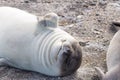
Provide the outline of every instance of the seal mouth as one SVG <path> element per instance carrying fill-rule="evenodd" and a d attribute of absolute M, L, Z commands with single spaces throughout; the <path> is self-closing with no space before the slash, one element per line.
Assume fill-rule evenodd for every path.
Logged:
<path fill-rule="evenodd" d="M 63 76 L 68 75 L 73 73 L 80 67 L 82 59 L 82 53 L 79 43 L 75 42 L 72 42 L 72 43 L 68 41 L 65 41 L 62 45 L 60 49 L 59 50 L 58 56 L 59 54 L 61 57 L 60 61 L 61 67 L 61 76 Z"/>

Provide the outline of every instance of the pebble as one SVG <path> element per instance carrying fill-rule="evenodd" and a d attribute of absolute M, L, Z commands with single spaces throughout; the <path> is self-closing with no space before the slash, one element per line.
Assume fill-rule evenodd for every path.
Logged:
<path fill-rule="evenodd" d="M 107 1 L 101 0 L 99 0 L 99 5 L 106 5 L 107 3 Z"/>
<path fill-rule="evenodd" d="M 83 21 L 83 15 L 78 15 L 76 21 L 76 22 L 80 22 Z"/>
<path fill-rule="evenodd" d="M 29 3 L 29 1 L 27 0 L 23 1 L 26 3 Z"/>

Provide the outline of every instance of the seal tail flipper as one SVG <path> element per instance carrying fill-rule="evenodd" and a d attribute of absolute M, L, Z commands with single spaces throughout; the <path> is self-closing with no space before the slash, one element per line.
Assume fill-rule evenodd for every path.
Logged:
<path fill-rule="evenodd" d="M 44 19 L 39 19 L 39 18 L 38 16 L 38 21 L 41 26 L 46 27 L 52 28 L 56 28 L 58 24 L 58 15 L 54 13 L 48 13 L 50 14 L 46 14 L 43 18 Z"/>
<path fill-rule="evenodd" d="M 101 80 L 103 79 L 104 75 L 103 71 L 98 67 L 95 67 L 95 71 L 96 71 L 98 76 L 100 79 Z"/>
<path fill-rule="evenodd" d="M 120 22 L 117 22 L 113 21 L 112 24 L 117 26 L 120 27 Z"/>
<path fill-rule="evenodd" d="M 7 62 L 8 61 L 4 58 L 0 58 L 0 66 L 4 66 L 8 65 Z"/>
<path fill-rule="evenodd" d="M 111 23 L 110 30 L 111 32 L 116 33 L 119 29 L 120 31 L 120 22 L 114 21 Z"/>

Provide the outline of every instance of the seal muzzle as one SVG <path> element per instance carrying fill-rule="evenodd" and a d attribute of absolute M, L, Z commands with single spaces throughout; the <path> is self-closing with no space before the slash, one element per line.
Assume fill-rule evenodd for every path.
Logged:
<path fill-rule="evenodd" d="M 68 75 L 73 73 L 80 67 L 82 59 L 82 52 L 80 46 L 78 42 L 71 42 L 65 41 L 63 44 L 62 48 L 61 49 L 60 53 L 62 57 L 61 62 L 61 76 L 63 76 Z"/>

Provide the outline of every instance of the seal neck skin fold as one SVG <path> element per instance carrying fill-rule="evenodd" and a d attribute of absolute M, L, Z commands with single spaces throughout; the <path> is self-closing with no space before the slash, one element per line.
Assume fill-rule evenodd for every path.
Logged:
<path fill-rule="evenodd" d="M 54 29 L 56 30 L 44 30 L 39 33 L 39 35 L 37 35 L 35 40 L 34 43 L 35 43 L 34 46 L 35 44 L 34 49 L 35 49 L 34 51 L 36 52 L 32 53 L 35 55 L 34 56 L 35 61 L 34 59 L 33 61 L 38 62 L 35 66 L 35 70 L 38 71 L 39 69 L 41 73 L 47 74 L 52 76 L 56 76 L 61 75 L 61 63 L 59 59 L 59 58 L 63 57 L 58 53 L 60 53 L 60 49 L 61 49 L 63 45 L 63 41 L 66 40 L 74 40 L 74 38 L 70 36 L 70 35 L 63 31 L 58 28 Z M 33 53 L 36 53 L 38 54 L 36 54 Z"/>
<path fill-rule="evenodd" d="M 34 62 L 39 62 L 35 65 L 32 66 L 34 66 L 34 70 L 41 73 L 52 76 L 62 76 L 70 74 L 76 71 L 80 66 L 82 59 L 82 52 L 78 41 L 76 40 L 70 35 L 64 31 L 57 27 L 58 23 L 58 16 L 56 14 L 52 13 L 51 13 L 49 14 L 48 14 L 43 18 L 40 21 L 38 18 L 38 25 L 35 32 L 35 36 L 36 36 L 33 42 L 33 46 L 34 52 L 33 51 L 34 56 L 33 54 L 35 60 L 32 61 L 34 61 L 33 63 L 34 65 Z M 34 53 L 38 53 L 36 54 L 34 54 Z"/>
<path fill-rule="evenodd" d="M 4 58 L 5 59 L 7 64 L 9 65 L 20 69 L 33 71 L 37 72 L 50 76 L 62 76 L 73 73 L 75 71 L 78 69 L 81 63 L 81 59 L 82 55 L 81 49 L 79 43 L 70 35 L 64 31 L 59 28 L 58 27 L 58 17 L 56 14 L 52 13 L 48 14 L 41 18 L 39 18 L 36 16 L 21 10 L 15 8 L 7 7 L 0 7 L 0 57 Z"/>

